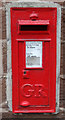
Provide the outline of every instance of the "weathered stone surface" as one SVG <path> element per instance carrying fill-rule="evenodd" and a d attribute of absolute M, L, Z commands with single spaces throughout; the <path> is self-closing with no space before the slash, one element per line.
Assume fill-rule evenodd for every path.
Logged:
<path fill-rule="evenodd" d="M 21 0 L 9 0 L 5 0 L 5 2 L 14 2 L 12 1 L 16 2 L 14 1 L 20 1 L 21 3 Z M 62 0 L 52 0 L 52 2 L 64 2 L 64 0 L 60 1 Z M 42 1 L 50 1 L 51 3 L 51 0 L 39 0 Z M 29 1 L 30 3 L 30 0 L 25 0 L 27 2 Z M 23 2 L 24 0 L 22 0 Z M 33 0 L 33 1 L 34 1 L 35 0 Z"/>
<path fill-rule="evenodd" d="M 2 78 L 2 102 L 6 101 L 6 78 Z"/>
<path fill-rule="evenodd" d="M 0 105 L 2 102 L 2 78 L 0 78 Z"/>
<path fill-rule="evenodd" d="M 2 10 L 2 39 L 6 39 L 6 11 L 4 10 Z"/>
<path fill-rule="evenodd" d="M 3 9 L 2 11 L 2 7 L 1 6 L 2 6 L 2 2 L 0 2 L 0 38 L 1 38 L 0 41 L 3 40 L 7 41 L 6 40 L 6 17 L 5 4 L 9 3 L 8 2 L 10 2 L 14 1 L 14 2 L 19 0 L 1 0 L 3 1 Z M 6 54 L 7 48 L 6 41 L 3 45 L 3 47 L 1 42 L 0 44 L 0 60 L 1 58 L 0 63 L 0 68 L 2 67 L 3 67 L 3 68 L 1 69 L 0 70 L 0 74 L 1 74 L 1 70 L 4 72 L 6 72 L 7 71 L 6 66 L 6 62 L 5 61 L 7 61 L 7 55 Z M 64 85 L 63 80 L 61 80 L 60 83 L 61 84 L 60 89 L 61 89 L 60 92 L 60 104 L 61 108 L 63 104 L 63 108 L 65 104 L 64 102 L 65 98 L 63 97 L 64 95 L 62 94 L 65 94 L 65 85 L 64 87 L 63 83 Z M 61 32 L 62 30 L 63 35 L 61 36 L 63 41 L 64 39 L 65 41 L 65 36 L 63 30 L 65 31 L 64 28 L 65 30 L 64 26 L 65 28 L 65 15 L 64 17 L 65 14 L 65 10 L 62 8 L 63 11 L 62 12 L 63 16 L 62 14 L 62 23 L 63 21 Z M 11 68 L 11 58 L 10 60 L 11 56 L 10 51 L 11 51 L 11 47 L 9 48 L 8 49 L 8 65 L 9 63 L 8 70 L 9 74 L 11 74 L 11 70 L 10 72 Z M 6 82 L 5 81 L 7 80 L 3 80 L 3 84 L 0 82 L 0 87 L 2 87 L 2 84 L 4 86 L 3 89 L 3 100 L 7 99 L 6 98 L 6 92 L 5 94 L 6 87 L 5 86 Z M 4 112 L 3 117 L 7 118 L 5 117 L 9 118 L 7 117 L 12 118 L 14 117 L 15 119 L 15 116 L 10 112 L 6 113 L 5 114 Z M 64 50 L 65 52 L 64 46 L 61 55 L 62 53 L 62 59 L 61 64 L 63 64 L 62 61 L 64 60 L 64 64 L 65 62 L 64 58 L 63 57 L 65 53 Z M 25 115 L 21 116 L 22 118 L 24 117 L 28 118 L 27 117 L 33 118 L 31 117 L 34 117 L 32 114 L 28 115 L 24 114 Z M 60 112 L 57 116 L 53 116 L 55 117 L 59 117 L 59 115 L 61 119 L 63 116 L 62 114 L 64 114 Z M 43 115 L 38 116 L 38 114 L 36 114 L 35 117 L 46 118 L 44 117 L 47 117 Z M 59 0 L 53 0 L 51 1 L 57 2 L 58 1 L 59 4 L 63 5 L 62 1 L 60 4 L 59 1 Z M 7 86 L 11 86 L 10 85 L 12 81 L 11 80 L 10 82 L 11 78 L 8 78 L 10 83 L 9 82 Z M 61 65 L 61 70 L 62 72 L 61 73 L 63 74 L 63 68 L 65 68 L 65 67 L 62 67 L 65 65 Z M 9 39 L 7 45 L 8 43 L 8 47 L 10 43 L 11 45 L 11 41 Z M 11 90 L 12 92 L 11 88 L 10 91 L 9 90 L 10 94 L 9 92 L 10 96 L 12 93 L 10 92 Z M 11 99 L 9 100 L 10 102 L 9 104 L 11 105 L 12 103 L 11 104 Z M 3 65 L 3 66 L 2 65 L 2 60 L 4 60 L 3 63 L 4 61 Z M 3 49 L 2 51 L 1 47 L 2 45 Z M 47 116 L 49 118 L 51 116 Z M 4 2 L 5 1 L 7 2 L 7 3 Z M 44 0 L 39 0 L 42 1 Z M 52 115 L 51 118 L 53 117 Z M 52 0 L 48 0 L 50 1 Z M 65 0 L 61 0 L 63 1 Z M 3 30 L 2 28 L 3 26 Z M 18 117 L 17 115 L 16 117 Z M 4 68 L 4 71 L 3 69 Z M 0 90 L 1 92 L 1 89 Z M 1 93 L 0 94 L 1 96 Z"/>
<path fill-rule="evenodd" d="M 49 114 L 51 115 L 47 114 L 36 114 L 38 113 L 34 114 L 29 113 L 31 114 L 16 114 L 16 115 L 9 111 L 5 113 L 6 112 L 3 112 L 2 117 L 3 118 L 14 118 L 12 119 L 16 118 L 14 119 L 18 120 L 18 118 L 21 120 L 21 119 L 28 120 L 32 120 L 30 119 L 35 120 L 40 120 L 45 119 L 45 120 L 49 119 L 52 120 L 56 120 L 54 119 L 58 120 L 61 119 L 59 120 L 65 120 L 65 112 L 64 113 L 63 109 L 60 108 L 60 110 L 59 114 L 55 115 Z M 62 106 L 62 108 L 63 108 L 63 107 Z M 64 119 L 63 119 L 63 118 L 64 118 Z"/>
<path fill-rule="evenodd" d="M 5 0 L 5 2 L 13 2 L 13 0 Z M 20 0 L 14 0 L 14 2 L 18 1 Z"/>
<path fill-rule="evenodd" d="M 2 56 L 2 40 L 0 40 L 0 76 L 2 76 L 3 72 L 3 67 Z"/>
<path fill-rule="evenodd" d="M 0 39 L 2 39 L 2 9 L 0 9 Z"/>
<path fill-rule="evenodd" d="M 3 73 L 7 73 L 7 41 L 5 40 L 3 41 L 2 42 L 2 54 L 3 60 L 2 58 L 3 66 Z"/>
<path fill-rule="evenodd" d="M 61 14 L 60 6 L 57 4 L 47 2 L 43 2 L 43 3 L 37 0 L 35 3 L 35 1 L 31 2 L 26 2 L 28 3 L 24 2 L 19 3 L 21 2 L 17 3 L 17 1 L 15 4 L 15 2 L 8 5 L 7 6 L 7 12 L 8 10 L 7 15 L 7 51 L 8 49 L 7 54 L 7 62 L 8 60 L 7 64 L 8 68 L 7 66 L 7 71 L 9 71 L 10 70 L 11 72 L 11 37 L 10 33 L 11 35 L 10 30 L 10 15 L 9 10 L 10 12 L 10 7 L 13 7 L 11 6 L 16 7 L 57 7 L 57 16 L 58 14 L 57 19 L 58 19 L 57 24 L 58 29 L 57 30 L 57 72 L 56 76 L 57 74 L 56 79 L 56 97 L 57 109 L 58 107 L 57 111 L 58 113 L 59 105 L 59 85 L 60 79 L 59 81 L 60 73 L 60 36 L 61 30 L 60 32 L 61 26 L 60 27 L 61 24 L 60 19 L 61 21 L 61 17 L 60 12 Z M 9 74 L 8 73 L 8 77 L 11 78 L 11 75 Z M 13 81 L 10 79 L 12 81 L 8 81 L 7 80 L 7 84 L 10 84 L 8 82 L 9 82 Z M 7 92 L 10 99 L 11 97 L 11 95 L 10 97 L 8 92 Z M 10 89 L 9 86 L 8 89 Z M 12 86 L 11 87 L 12 89 Z M 9 102 L 10 104 L 10 101 Z"/>
<path fill-rule="evenodd" d="M 65 79 L 64 81 L 61 77 L 60 82 L 60 100 L 63 100 L 64 98 L 64 97 L 63 93 L 65 84 L 64 85 L 65 81 Z"/>
<path fill-rule="evenodd" d="M 0 107 L 2 103 L 6 101 L 6 78 L 2 77 L 0 79 Z"/>
<path fill-rule="evenodd" d="M 12 111 L 12 83 L 11 78 L 12 80 L 12 74 L 11 69 L 8 71 L 6 84 L 7 88 L 6 93 L 8 93 L 7 96 L 8 106 L 10 106 L 10 110 Z"/>
<path fill-rule="evenodd" d="M 0 0 L 0 7 L 2 7 L 2 1 Z"/>

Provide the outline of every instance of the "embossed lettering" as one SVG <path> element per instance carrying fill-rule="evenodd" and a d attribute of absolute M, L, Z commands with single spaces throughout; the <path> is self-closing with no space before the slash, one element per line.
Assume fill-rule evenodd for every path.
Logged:
<path fill-rule="evenodd" d="M 31 97 L 33 94 L 34 90 L 33 89 L 33 85 L 29 84 L 24 84 L 22 87 L 22 95 L 26 97 Z"/>
<path fill-rule="evenodd" d="M 29 84 L 24 84 L 22 87 L 22 95 L 25 97 L 33 97 L 31 96 L 36 97 L 47 97 L 47 95 L 45 91 L 44 90 L 44 86 L 41 84 L 37 84 L 33 85 Z"/>

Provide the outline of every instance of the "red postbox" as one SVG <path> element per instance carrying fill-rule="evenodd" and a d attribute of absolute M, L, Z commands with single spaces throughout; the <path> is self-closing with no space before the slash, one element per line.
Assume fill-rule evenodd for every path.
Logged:
<path fill-rule="evenodd" d="M 16 113 L 52 113 L 56 111 L 55 109 L 56 107 L 56 34 L 57 16 L 57 8 L 33 8 L 13 8 L 15 7 L 11 8 L 11 43 L 12 57 L 12 102 L 13 112 Z"/>

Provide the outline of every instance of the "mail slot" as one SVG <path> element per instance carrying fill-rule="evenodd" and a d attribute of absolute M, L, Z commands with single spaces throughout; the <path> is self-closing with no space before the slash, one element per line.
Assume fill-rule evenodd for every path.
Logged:
<path fill-rule="evenodd" d="M 10 8 L 11 20 L 11 42 L 12 60 L 12 108 L 14 113 L 52 113 L 56 112 L 56 66 L 57 44 L 57 8 L 55 7 L 44 8 L 44 7 L 32 7 L 28 8 L 24 7 L 17 8 L 19 7 L 12 7 Z"/>
<path fill-rule="evenodd" d="M 49 25 L 48 27 L 49 23 L 49 20 L 33 20 L 35 21 L 31 20 L 19 20 L 18 23 L 18 33 L 22 33 L 24 31 L 29 31 L 30 34 L 30 31 L 34 31 L 32 32 L 35 33 L 35 31 L 44 32 L 46 31 L 47 34 L 48 32 Z"/>

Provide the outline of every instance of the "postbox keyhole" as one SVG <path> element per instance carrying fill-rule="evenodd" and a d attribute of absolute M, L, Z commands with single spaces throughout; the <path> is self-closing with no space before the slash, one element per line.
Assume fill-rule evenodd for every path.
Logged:
<path fill-rule="evenodd" d="M 24 71 L 24 74 L 26 74 L 26 71 Z"/>

